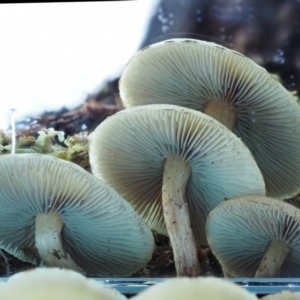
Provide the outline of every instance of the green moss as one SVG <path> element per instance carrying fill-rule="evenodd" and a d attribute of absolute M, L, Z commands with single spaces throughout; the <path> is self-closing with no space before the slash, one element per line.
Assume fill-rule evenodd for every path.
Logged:
<path fill-rule="evenodd" d="M 16 153 L 37 153 L 49 155 L 76 163 L 85 169 L 89 169 L 90 165 L 88 155 L 88 137 L 86 132 L 77 134 L 73 136 L 68 136 L 65 140 L 65 135 L 63 131 L 57 131 L 52 128 L 44 129 L 38 132 L 38 139 L 32 136 L 22 135 L 17 137 L 16 144 Z M 12 144 L 11 143 L 11 133 L 1 131 L 0 134 L 0 154 L 11 153 Z"/>

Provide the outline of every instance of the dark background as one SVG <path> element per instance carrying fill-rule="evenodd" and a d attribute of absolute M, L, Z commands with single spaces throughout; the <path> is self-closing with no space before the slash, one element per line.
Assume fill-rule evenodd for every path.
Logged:
<path fill-rule="evenodd" d="M 299 89 L 300 69 L 300 1 L 293 0 L 174 0 L 161 0 L 152 18 L 149 29 L 141 48 L 152 43 L 169 38 L 186 37 L 216 42 L 222 45 L 240 52 L 254 60 L 259 64 L 265 67 L 268 71 L 278 73 L 281 77 L 286 88 L 292 90 Z"/>
<path fill-rule="evenodd" d="M 282 83 L 289 91 L 296 92 L 300 90 L 300 0 L 160 0 L 158 5 L 150 20 L 149 27 L 141 44 L 140 49 L 153 43 L 172 38 L 191 38 L 212 41 L 240 52 L 252 59 L 270 72 L 279 75 Z M 33 134 L 42 127 L 52 127 L 57 130 L 63 130 L 66 136 L 81 132 L 83 127 L 89 132 L 93 131 L 104 119 L 122 108 L 122 103 L 119 97 L 118 82 L 119 78 L 115 78 L 104 86 L 98 93 L 88 96 L 83 105 L 72 110 L 63 109 L 59 111 L 43 113 L 40 117 L 17 124 L 17 128 L 27 129 L 29 133 Z M 130 31 L 127 38 L 130 39 Z"/>

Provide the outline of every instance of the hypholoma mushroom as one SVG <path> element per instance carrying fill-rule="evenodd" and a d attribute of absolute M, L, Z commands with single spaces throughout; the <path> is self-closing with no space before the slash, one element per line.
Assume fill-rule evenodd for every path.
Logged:
<path fill-rule="evenodd" d="M 228 200 L 222 203 L 212 210 L 208 216 L 206 225 L 207 239 L 213 253 L 227 272 L 234 277 L 300 277 L 300 210 L 288 203 L 268 197 L 254 196 L 244 196 Z"/>
<path fill-rule="evenodd" d="M 37 268 L 35 269 L 18 273 L 11 276 L 6 283 L 0 284 L 0 295 L 1 299 L 20 300 L 49 300 L 80 300 L 84 299 L 95 300 L 125 300 L 127 298 L 113 288 L 95 280 L 86 278 L 86 277 L 74 271 L 70 270 L 55 268 Z"/>
<path fill-rule="evenodd" d="M 120 95 L 126 107 L 161 103 L 178 105 L 201 111 L 217 119 L 235 133 L 246 145 L 250 150 L 263 174 L 265 180 L 267 195 L 271 197 L 283 198 L 297 194 L 300 188 L 300 107 L 291 94 L 263 68 L 241 54 L 211 42 L 189 39 L 171 39 L 148 46 L 137 53 L 127 65 L 120 79 Z"/>
<path fill-rule="evenodd" d="M 283 291 L 280 293 L 276 293 L 265 296 L 260 299 L 262 300 L 300 300 L 300 293 L 298 292 L 294 292 L 286 290 L 287 291 Z"/>
<path fill-rule="evenodd" d="M 173 249 L 176 269 L 178 275 L 199 275 L 199 266 L 197 256 L 196 243 L 206 245 L 205 227 L 206 217 L 209 211 L 225 199 L 238 195 L 265 194 L 265 188 L 262 176 L 251 154 L 245 145 L 229 130 L 217 121 L 210 117 L 200 112 L 185 108 L 171 105 L 150 105 L 126 109 L 108 118 L 98 126 L 91 136 L 90 147 L 90 160 L 93 173 L 114 189 L 128 201 L 149 225 L 154 230 L 160 233 L 169 235 Z"/>
<path fill-rule="evenodd" d="M 24 261 L 38 264 L 40 260 L 44 265 L 67 268 L 104 276 L 121 276 L 130 275 L 143 267 L 151 257 L 154 245 L 152 233 L 148 226 L 134 211 L 131 206 L 114 191 L 94 176 L 75 164 L 49 156 L 36 154 L 20 154 L 12 155 L 8 154 L 0 156 L 0 248 Z"/>
<path fill-rule="evenodd" d="M 169 279 L 148 288 L 131 299 L 134 300 L 181 300 L 185 299 L 192 300 L 198 300 L 202 299 L 211 300 L 257 300 L 256 296 L 237 284 L 227 281 L 221 278 L 207 277 L 190 278 L 183 277 L 177 278 Z"/>

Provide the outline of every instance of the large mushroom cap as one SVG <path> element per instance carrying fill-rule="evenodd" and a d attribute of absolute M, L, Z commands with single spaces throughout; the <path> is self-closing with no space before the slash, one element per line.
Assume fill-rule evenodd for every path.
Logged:
<path fill-rule="evenodd" d="M 232 130 L 246 145 L 253 155 L 264 176 L 268 196 L 277 197 L 283 197 L 296 194 L 300 188 L 300 108 L 291 94 L 263 68 L 241 54 L 211 42 L 189 39 L 171 39 L 151 45 L 137 53 L 128 64 L 123 73 L 120 80 L 120 95 L 126 107 L 161 103 L 178 105 L 202 111 L 216 118 Z"/>
<path fill-rule="evenodd" d="M 74 271 L 70 270 L 54 268 L 37 268 L 32 270 L 18 273 L 11 276 L 7 282 L 0 286 L 0 293 L 1 299 L 20 300 L 80 300 L 84 299 L 95 300 L 125 300 L 127 298 L 114 289 L 92 279 L 89 279 L 82 275 Z"/>
<path fill-rule="evenodd" d="M 108 118 L 97 127 L 92 136 L 90 146 L 90 160 L 93 173 L 113 188 L 128 201 L 132 204 L 136 211 L 144 218 L 151 228 L 160 233 L 167 234 L 162 209 L 162 185 L 164 166 L 166 159 L 171 156 L 176 156 L 187 162 L 191 168 L 191 174 L 186 187 L 186 194 L 192 226 L 197 240 L 200 244 L 206 244 L 205 229 L 206 215 L 224 199 L 239 195 L 264 194 L 265 190 L 262 176 L 251 154 L 245 145 L 228 129 L 212 118 L 200 112 L 172 105 L 150 105 L 126 109 Z"/>
<path fill-rule="evenodd" d="M 94 176 L 73 163 L 44 155 L 32 154 L 21 154 L 17 155 L 0 155 L 0 248 L 25 261 L 37 264 L 40 254 L 37 245 L 46 250 L 44 257 L 50 266 L 62 266 L 64 255 L 53 246 L 53 239 L 61 240 L 63 248 L 68 256 L 72 258 L 78 266 L 88 273 L 106 276 L 121 276 L 130 275 L 143 267 L 150 258 L 154 247 L 153 237 L 151 231 L 124 199 Z M 55 215 L 62 219 L 63 225 L 60 235 L 56 236 L 51 227 L 43 227 L 38 229 L 36 224 L 39 216 L 49 216 Z M 35 236 L 39 231 L 39 237 Z"/>
<path fill-rule="evenodd" d="M 183 277 L 170 279 L 150 287 L 131 299 L 134 300 L 181 300 L 185 299 L 190 300 L 198 300 L 202 299 L 209 300 L 255 300 L 257 299 L 256 295 L 249 292 L 242 287 L 238 285 L 220 278 L 208 277 L 204 277 L 190 278 Z"/>
<path fill-rule="evenodd" d="M 299 277 L 300 273 L 300 210 L 290 204 L 272 198 L 255 196 L 239 197 L 223 202 L 211 211 L 207 219 L 206 228 L 208 242 L 214 254 L 217 258 L 224 269 L 230 273 L 233 277 L 254 277 L 269 248 L 272 242 L 276 241 L 279 250 L 274 251 L 274 260 L 270 263 L 274 266 L 280 259 L 282 264 L 279 269 L 277 276 L 282 278 L 289 277 Z"/>

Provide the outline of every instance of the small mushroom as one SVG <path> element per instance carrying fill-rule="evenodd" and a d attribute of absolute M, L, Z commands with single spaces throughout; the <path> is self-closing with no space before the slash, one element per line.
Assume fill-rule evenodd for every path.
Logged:
<path fill-rule="evenodd" d="M 207 239 L 213 253 L 219 261 L 223 268 L 234 277 L 299 277 L 300 273 L 300 210 L 288 203 L 271 198 L 258 196 L 246 196 L 235 198 L 222 203 L 212 210 L 208 216 L 206 225 Z"/>
<path fill-rule="evenodd" d="M 260 299 L 262 300 L 300 300 L 300 293 L 298 292 L 287 291 L 283 291 L 280 293 L 276 293 L 265 296 Z"/>
<path fill-rule="evenodd" d="M 137 53 L 127 65 L 120 79 L 120 94 L 126 108 L 127 107 L 152 104 L 173 104 L 201 111 L 215 118 L 234 132 L 246 145 L 250 150 L 263 174 L 265 180 L 267 195 L 271 197 L 284 198 L 298 194 L 300 186 L 300 108 L 294 97 L 276 80 L 264 69 L 251 60 L 241 54 L 211 42 L 189 39 L 171 39 L 148 46 Z"/>
<path fill-rule="evenodd" d="M 114 189 L 128 201 L 149 225 L 154 230 L 162 234 L 168 234 L 173 248 L 176 269 L 178 275 L 197 275 L 199 271 L 196 244 L 206 245 L 205 227 L 206 217 L 209 211 L 225 199 L 238 195 L 265 194 L 265 189 L 262 176 L 251 154 L 245 145 L 229 130 L 217 121 L 203 113 L 181 107 L 169 105 L 150 105 L 126 109 L 108 118 L 98 126 L 91 136 L 90 149 L 90 157 L 91 167 L 94 174 Z"/>
<path fill-rule="evenodd" d="M 8 154 L 0 156 L 0 248 L 24 261 L 39 264 L 40 260 L 44 265 L 49 266 L 68 268 L 93 274 L 109 276 L 121 276 L 130 275 L 143 267 L 151 257 L 154 245 L 154 241 L 151 231 L 148 227 L 134 211 L 130 205 L 115 192 L 94 176 L 75 164 L 49 156 L 36 154 L 22 154 L 12 155 Z"/>
<path fill-rule="evenodd" d="M 49 300 L 79 300 L 83 299 L 96 300 L 125 300 L 127 298 L 113 288 L 95 280 L 86 278 L 86 277 L 74 271 L 70 270 L 54 268 L 37 268 L 35 269 L 18 273 L 11 276 L 6 283 L 0 285 L 0 293 L 1 299 L 20 300 Z"/>
<path fill-rule="evenodd" d="M 210 300 L 257 300 L 256 296 L 237 284 L 227 281 L 221 278 L 207 277 L 190 278 L 183 277 L 177 278 L 169 279 L 148 288 L 131 299 L 134 300 L 184 300 L 182 299 L 195 300 L 203 299 Z"/>

